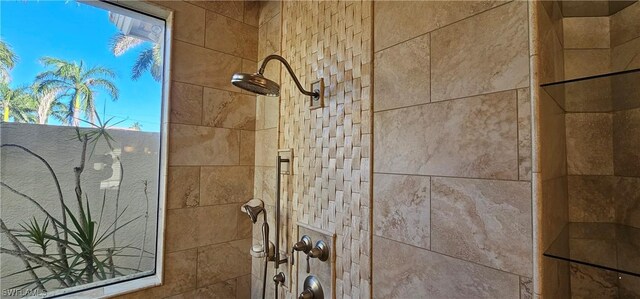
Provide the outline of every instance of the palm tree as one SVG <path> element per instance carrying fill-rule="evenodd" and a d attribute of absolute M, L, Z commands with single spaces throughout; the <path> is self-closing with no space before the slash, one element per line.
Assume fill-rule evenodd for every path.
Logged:
<path fill-rule="evenodd" d="M 114 101 L 118 99 L 118 89 L 111 80 L 116 77 L 115 73 L 110 69 L 98 66 L 89 68 L 85 66 L 83 62 L 71 62 L 56 58 L 48 57 L 40 59 L 45 66 L 53 67 L 53 70 L 46 71 L 38 75 L 36 79 L 40 91 L 60 89 L 60 94 L 57 99 L 62 99 L 66 98 L 69 102 L 65 120 L 66 123 L 70 123 L 74 126 L 78 126 L 80 119 L 80 113 L 83 112 L 90 122 L 94 122 L 95 100 L 95 93 L 100 89 L 107 92 Z"/>
<path fill-rule="evenodd" d="M 31 123 L 35 122 L 35 101 L 28 91 L 28 87 L 21 87 L 13 89 L 5 81 L 0 84 L 0 105 L 2 109 L 2 122 L 9 122 L 12 116 L 15 122 L 22 122 Z"/>
<path fill-rule="evenodd" d="M 57 88 L 53 89 L 41 89 L 37 83 L 32 85 L 31 90 L 31 95 L 37 104 L 36 115 L 36 122 L 39 124 L 47 124 L 49 116 L 52 116 L 64 123 L 68 108 L 58 100 L 61 90 Z"/>
<path fill-rule="evenodd" d="M 116 56 L 120 56 L 132 49 L 144 44 L 144 47 L 138 56 L 132 68 L 131 79 L 136 80 L 138 79 L 148 70 L 156 82 L 162 79 L 162 54 L 160 44 L 156 43 L 150 43 L 151 46 L 143 40 L 135 37 L 118 33 L 110 40 L 110 51 Z"/>
<path fill-rule="evenodd" d="M 13 52 L 11 48 L 8 44 L 1 40 L 0 41 L 0 82 L 9 82 L 10 78 L 9 71 L 14 67 L 18 60 L 17 55 Z"/>

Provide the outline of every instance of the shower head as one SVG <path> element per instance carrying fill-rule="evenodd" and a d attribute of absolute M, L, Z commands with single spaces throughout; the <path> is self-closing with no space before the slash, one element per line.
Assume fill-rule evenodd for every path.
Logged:
<path fill-rule="evenodd" d="M 284 65 L 300 92 L 305 95 L 311 97 L 315 100 L 322 99 L 322 95 L 321 90 L 317 90 L 309 91 L 305 90 L 294 73 L 293 70 L 287 61 L 282 57 L 278 55 L 269 55 L 264 59 L 258 72 L 253 74 L 243 73 L 236 73 L 232 76 L 231 83 L 240 88 L 260 95 L 271 96 L 280 96 L 280 85 L 264 77 L 264 74 L 267 63 L 272 60 L 278 60 Z"/>
<path fill-rule="evenodd" d="M 268 96 L 279 96 L 280 92 L 280 86 L 276 83 L 270 80 L 265 78 L 262 74 L 258 73 L 251 74 L 245 73 L 235 73 L 232 77 L 231 81 L 233 85 L 245 90 L 261 95 Z"/>
<path fill-rule="evenodd" d="M 257 222 L 258 215 L 262 212 L 264 212 L 263 203 L 261 200 L 257 199 L 252 199 L 241 207 L 241 210 L 247 214 L 250 218 L 253 224 Z"/>

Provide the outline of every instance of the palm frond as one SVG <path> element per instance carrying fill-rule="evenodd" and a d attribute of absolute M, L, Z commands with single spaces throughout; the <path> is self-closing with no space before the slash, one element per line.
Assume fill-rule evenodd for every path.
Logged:
<path fill-rule="evenodd" d="M 137 59 L 132 68 L 132 74 L 131 79 L 135 80 L 139 79 L 144 73 L 145 71 L 149 70 L 152 65 L 154 60 L 153 57 L 153 50 L 154 49 L 150 48 L 143 51 L 139 54 Z"/>
<path fill-rule="evenodd" d="M 18 61 L 19 60 L 18 56 L 15 53 L 7 43 L 1 40 L 0 41 L 0 64 L 8 69 L 13 69 L 13 68 Z"/>
<path fill-rule="evenodd" d="M 129 50 L 136 47 L 144 42 L 144 41 L 135 37 L 118 33 L 112 37 L 109 43 L 109 48 L 112 53 L 116 56 L 121 56 Z"/>

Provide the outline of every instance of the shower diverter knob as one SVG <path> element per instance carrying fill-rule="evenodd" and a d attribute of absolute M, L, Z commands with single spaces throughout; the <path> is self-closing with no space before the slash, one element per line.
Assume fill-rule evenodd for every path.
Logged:
<path fill-rule="evenodd" d="M 309 276 L 304 280 L 303 291 L 299 296 L 298 299 L 324 299 L 324 295 L 322 287 L 319 280 L 314 276 Z"/>

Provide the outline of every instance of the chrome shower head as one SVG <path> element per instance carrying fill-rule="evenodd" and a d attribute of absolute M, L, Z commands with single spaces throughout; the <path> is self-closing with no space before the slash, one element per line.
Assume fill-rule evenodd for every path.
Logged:
<path fill-rule="evenodd" d="M 279 96 L 280 92 L 280 86 L 276 83 L 270 80 L 265 78 L 262 74 L 258 73 L 251 74 L 245 73 L 235 73 L 232 77 L 231 81 L 233 85 L 245 90 L 261 95 L 268 96 Z"/>
<path fill-rule="evenodd" d="M 263 203 L 261 200 L 257 199 L 253 199 L 248 202 L 242 206 L 241 210 L 247 214 L 250 218 L 253 224 L 257 222 L 258 215 L 262 212 L 264 212 Z"/>
<path fill-rule="evenodd" d="M 240 88 L 260 95 L 271 96 L 280 96 L 280 85 L 271 80 L 265 78 L 263 74 L 264 74 L 267 63 L 272 60 L 278 60 L 284 65 L 300 92 L 305 95 L 312 97 L 313 100 L 318 100 L 322 101 L 322 89 L 310 91 L 305 90 L 296 76 L 288 62 L 283 57 L 273 54 L 268 56 L 264 59 L 258 72 L 253 74 L 243 73 L 236 73 L 233 75 L 231 80 L 232 84 Z"/>

